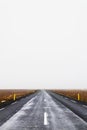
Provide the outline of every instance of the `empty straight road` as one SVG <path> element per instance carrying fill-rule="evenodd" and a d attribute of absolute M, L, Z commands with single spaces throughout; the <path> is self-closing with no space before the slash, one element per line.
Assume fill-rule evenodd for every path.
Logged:
<path fill-rule="evenodd" d="M 41 91 L 34 95 L 29 101 L 23 105 L 21 109 L 19 110 L 11 117 L 0 126 L 0 130 L 86 130 L 87 128 L 87 123 L 84 121 L 70 110 L 58 101 L 56 100 L 52 97 L 45 91 Z M 3 109 L 0 111 L 4 111 Z M 20 104 L 20 101 L 19 102 Z"/>

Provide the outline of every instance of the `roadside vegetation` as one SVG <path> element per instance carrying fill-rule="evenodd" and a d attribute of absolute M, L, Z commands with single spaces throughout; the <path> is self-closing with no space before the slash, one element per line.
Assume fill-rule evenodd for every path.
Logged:
<path fill-rule="evenodd" d="M 87 90 L 52 90 L 52 91 L 61 95 L 63 95 L 70 98 L 84 102 L 87 102 Z"/>
<path fill-rule="evenodd" d="M 13 101 L 25 96 L 26 96 L 35 92 L 35 90 L 12 90 L 8 89 L 10 90 L 0 90 L 0 103 L 3 103 L 7 101 Z"/>

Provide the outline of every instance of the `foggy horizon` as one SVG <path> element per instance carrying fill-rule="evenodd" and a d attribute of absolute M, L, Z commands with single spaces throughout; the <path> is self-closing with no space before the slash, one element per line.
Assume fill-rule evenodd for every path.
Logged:
<path fill-rule="evenodd" d="M 8 1 L 4 0 L 5 1 L 0 1 L 0 40 L 0 89 L 87 89 L 87 32 L 87 16 L 86 18 L 87 10 L 87 0 L 74 0 L 72 1 L 68 0 L 64 1 L 64 0 L 60 1 L 54 0 L 56 1 L 45 1 L 47 0 L 42 1 L 38 0 L 30 1 L 17 0 L 13 1 L 9 0 Z"/>

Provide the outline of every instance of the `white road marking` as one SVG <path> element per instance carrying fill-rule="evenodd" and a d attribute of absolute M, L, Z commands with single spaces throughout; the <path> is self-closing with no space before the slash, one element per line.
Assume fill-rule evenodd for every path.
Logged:
<path fill-rule="evenodd" d="M 47 112 L 44 112 L 44 125 L 48 125 L 48 123 L 47 116 L 48 116 Z"/>
<path fill-rule="evenodd" d="M 81 105 L 86 108 L 87 108 L 87 106 L 85 105 Z"/>
<path fill-rule="evenodd" d="M 30 100 L 25 104 L 23 106 L 22 110 L 28 109 L 31 108 L 31 107 L 34 103 L 33 104 L 34 100 L 38 97 L 36 96 Z"/>
<path fill-rule="evenodd" d="M 69 99 L 67 98 L 65 97 L 65 99 Z"/>
<path fill-rule="evenodd" d="M 27 110 L 28 108 L 28 110 L 32 107 L 33 103 L 28 103 L 30 104 L 25 104 L 21 110 Z"/>
<path fill-rule="evenodd" d="M 5 109 L 6 108 L 1 108 L 0 111 Z"/>
<path fill-rule="evenodd" d="M 72 100 L 71 101 L 75 103 L 77 102 L 73 100 Z"/>
<path fill-rule="evenodd" d="M 13 102 L 11 105 L 15 104 L 16 103 L 18 102 Z"/>
<path fill-rule="evenodd" d="M 46 99 L 43 100 L 46 102 Z"/>
<path fill-rule="evenodd" d="M 30 105 L 32 105 L 34 101 L 37 96 L 27 102 L 19 111 L 18 110 L 16 114 L 15 114 L 9 119 L 1 126 L 0 125 L 0 130 L 9 130 L 13 128 L 14 124 L 16 124 L 16 123 L 20 124 L 20 122 L 19 118 L 21 118 L 21 117 L 26 115 L 25 109 L 26 110 L 30 108 Z M 15 130 L 16 130 L 16 126 L 15 125 Z M 27 130 L 27 129 L 26 128 L 26 130 Z"/>
<path fill-rule="evenodd" d="M 36 96 L 34 97 L 30 100 L 29 101 L 28 103 L 34 102 L 32 101 L 34 100 L 38 97 Z"/>

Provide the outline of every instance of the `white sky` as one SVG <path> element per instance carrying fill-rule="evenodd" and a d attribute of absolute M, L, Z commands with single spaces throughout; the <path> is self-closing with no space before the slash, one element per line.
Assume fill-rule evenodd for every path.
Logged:
<path fill-rule="evenodd" d="M 0 0 L 0 88 L 36 88 L 87 88 L 87 0 Z"/>

